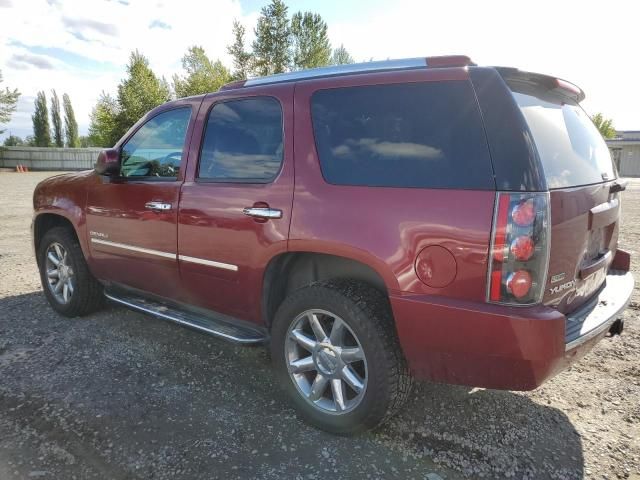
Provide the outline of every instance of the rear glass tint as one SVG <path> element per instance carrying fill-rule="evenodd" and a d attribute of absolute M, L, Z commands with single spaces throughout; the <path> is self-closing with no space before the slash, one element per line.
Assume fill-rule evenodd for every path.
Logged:
<path fill-rule="evenodd" d="M 575 102 L 566 98 L 530 90 L 526 92 L 512 92 L 522 112 L 532 133 L 544 170 L 547 184 L 550 189 L 563 188 L 598 183 L 615 178 L 612 160 L 606 143 L 583 109 Z"/>
<path fill-rule="evenodd" d="M 465 81 L 453 81 L 364 86 L 321 90 L 314 93 L 311 103 L 314 133 L 323 175 L 327 182 L 334 184 L 397 187 L 481 189 L 495 189 L 490 158 L 479 111 L 471 85 Z"/>

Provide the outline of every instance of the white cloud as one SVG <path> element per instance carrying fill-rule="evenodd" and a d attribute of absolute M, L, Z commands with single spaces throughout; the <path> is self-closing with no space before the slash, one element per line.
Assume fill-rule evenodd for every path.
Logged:
<path fill-rule="evenodd" d="M 63 0 L 46 2 L 33 0 L 2 1 L 1 19 L 11 18 L 9 22 L 2 21 L 0 32 L 0 65 L 4 78 L 2 86 L 17 87 L 25 97 L 35 97 L 36 91 L 55 89 L 60 93 L 67 92 L 71 97 L 82 134 L 87 130 L 90 111 L 102 90 L 114 93 L 118 82 L 124 75 L 130 52 L 136 48 L 148 57 L 154 70 L 168 79 L 181 69 L 180 60 L 188 47 L 195 44 L 203 46 L 209 55 L 231 64 L 225 48 L 232 40 L 232 22 L 235 17 L 248 26 L 252 25 L 251 17 L 243 17 L 238 0 L 220 0 L 204 3 L 198 0 L 162 1 L 131 0 L 127 5 L 126 0 Z M 33 109 L 33 102 L 25 102 L 24 97 L 10 125 L 2 127 L 24 136 L 31 132 L 30 115 Z M 61 51 L 84 57 L 87 62 L 78 57 L 69 62 Z"/>

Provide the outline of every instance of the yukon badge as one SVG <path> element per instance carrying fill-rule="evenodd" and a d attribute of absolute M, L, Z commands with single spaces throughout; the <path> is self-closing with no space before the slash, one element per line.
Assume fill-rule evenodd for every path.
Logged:
<path fill-rule="evenodd" d="M 559 293 L 565 290 L 570 289 L 575 287 L 575 279 L 570 281 L 554 287 L 550 288 L 550 294 L 554 295 Z"/>

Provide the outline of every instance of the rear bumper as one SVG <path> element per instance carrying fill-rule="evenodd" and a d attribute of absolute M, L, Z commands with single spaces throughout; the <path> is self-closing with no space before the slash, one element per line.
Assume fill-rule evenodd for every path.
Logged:
<path fill-rule="evenodd" d="M 606 285 L 587 306 L 567 316 L 551 308 L 541 305 L 530 307 L 511 307 L 482 303 L 445 300 L 431 296 L 408 294 L 391 294 L 390 299 L 402 348 L 413 373 L 418 378 L 439 382 L 489 388 L 516 390 L 531 390 L 542 384 L 545 380 L 558 373 L 583 356 L 603 337 L 628 304 L 633 290 L 632 273 L 611 271 L 607 277 Z"/>

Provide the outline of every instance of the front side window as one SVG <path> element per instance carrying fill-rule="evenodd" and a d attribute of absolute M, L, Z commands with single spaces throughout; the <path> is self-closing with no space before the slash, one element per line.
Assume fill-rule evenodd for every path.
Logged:
<path fill-rule="evenodd" d="M 121 176 L 126 177 L 177 178 L 181 163 L 187 129 L 191 113 L 191 108 L 181 108 L 162 113 L 147 121 L 123 146 L 121 152 Z"/>
<path fill-rule="evenodd" d="M 209 115 L 203 142 L 198 175 L 199 179 L 221 182 L 266 183 L 272 181 L 279 172 L 283 157 L 282 111 L 279 102 L 271 97 L 257 97 L 223 102 L 215 105 Z"/>
<path fill-rule="evenodd" d="M 311 100 L 313 127 L 322 173 L 327 182 L 339 185 L 356 185 L 390 187 L 483 189 L 494 189 L 492 166 L 479 110 L 471 85 L 463 81 L 451 81 L 362 86 L 321 90 L 314 93 Z"/>

